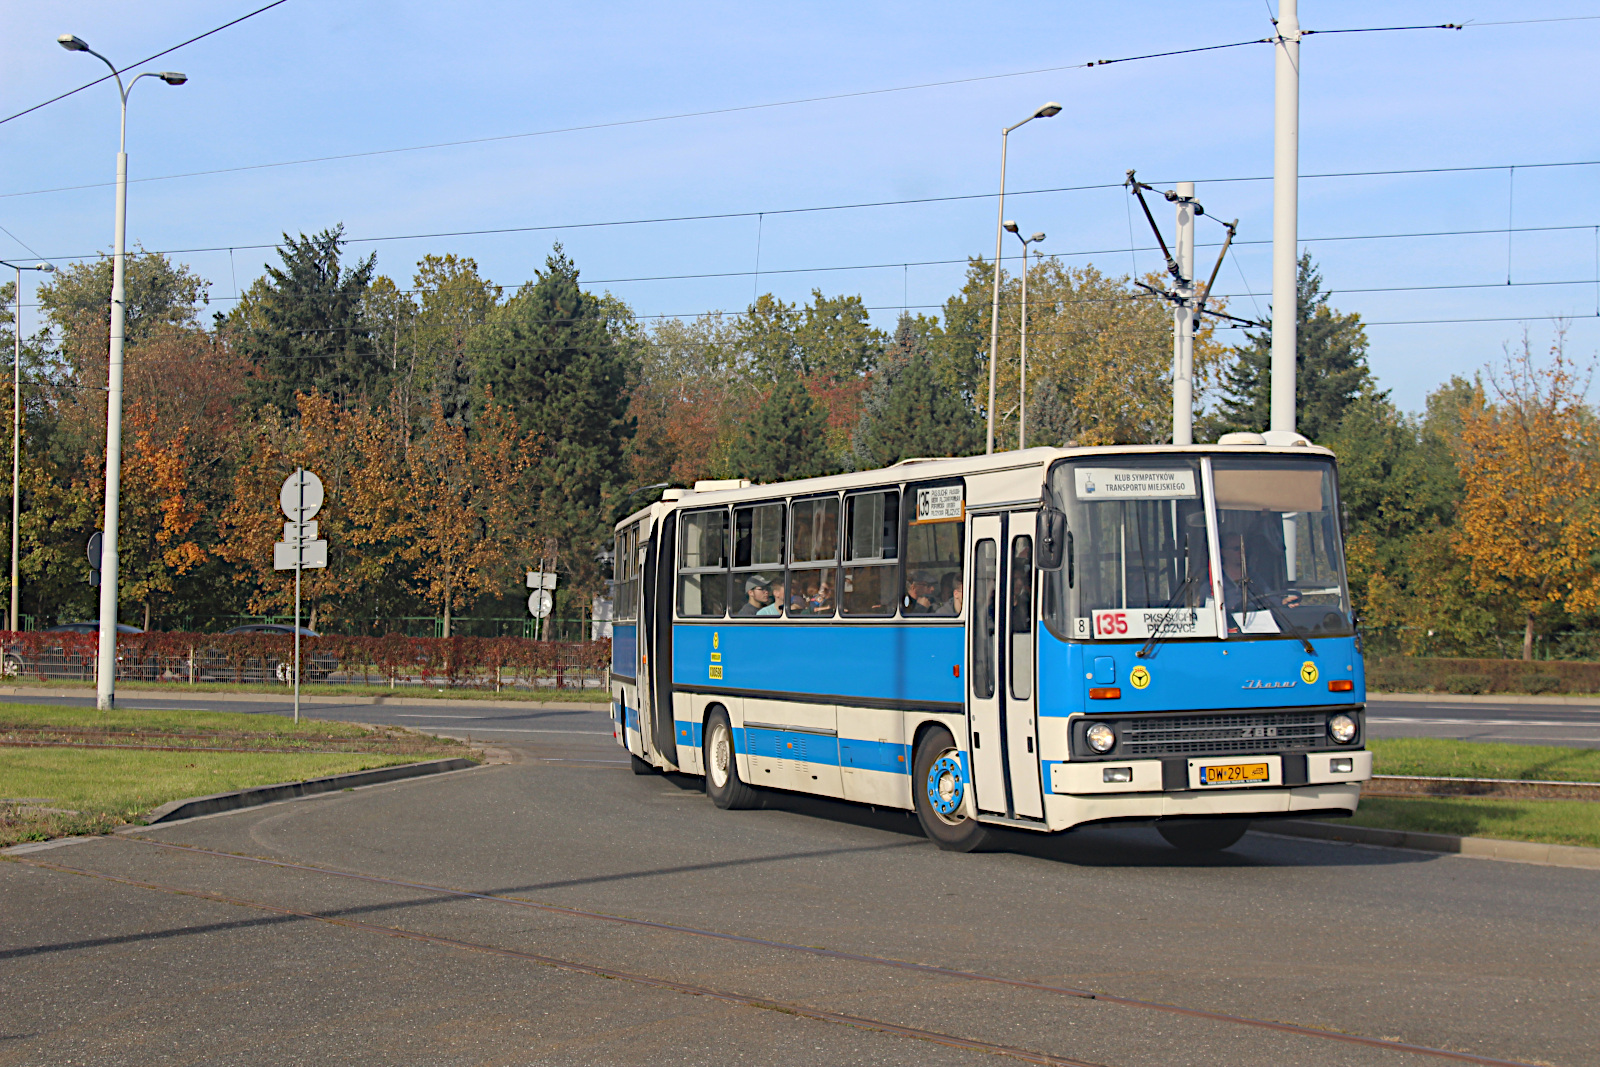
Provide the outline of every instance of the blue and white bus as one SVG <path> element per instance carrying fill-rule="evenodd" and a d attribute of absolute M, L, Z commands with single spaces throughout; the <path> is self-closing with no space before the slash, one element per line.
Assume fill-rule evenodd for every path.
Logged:
<path fill-rule="evenodd" d="M 969 458 L 908 460 L 886 469 L 767 485 L 724 480 L 671 491 L 617 525 L 611 681 L 615 735 L 640 774 L 660 769 L 705 777 L 706 792 L 720 808 L 752 807 L 767 788 L 915 811 L 929 837 L 948 850 L 972 850 L 994 826 L 1056 832 L 1091 823 L 1148 820 L 1177 848 L 1228 848 L 1254 819 L 1353 813 L 1372 762 L 1364 744 L 1364 670 L 1345 578 L 1334 454 L 1296 438 L 1292 444 L 1037 448 Z"/>

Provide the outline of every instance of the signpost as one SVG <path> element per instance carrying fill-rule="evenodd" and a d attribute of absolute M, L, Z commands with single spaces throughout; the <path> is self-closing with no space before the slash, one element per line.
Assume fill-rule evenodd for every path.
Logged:
<path fill-rule="evenodd" d="M 326 568 L 328 541 L 317 539 L 318 525 L 313 519 L 324 503 L 324 488 L 318 475 L 298 468 L 284 483 L 280 491 L 280 504 L 289 521 L 285 523 L 284 541 L 274 545 L 274 566 L 276 570 L 295 570 L 294 652 L 294 721 L 298 724 L 300 701 L 301 647 L 300 619 L 301 615 L 301 572 L 307 568 Z"/>
<path fill-rule="evenodd" d="M 544 619 L 552 613 L 554 602 L 554 592 L 557 582 L 557 575 L 553 572 L 531 572 L 526 572 L 527 587 L 533 590 L 528 599 L 528 607 L 531 615 L 537 620 L 536 625 L 535 641 L 539 636 L 538 629 Z"/>

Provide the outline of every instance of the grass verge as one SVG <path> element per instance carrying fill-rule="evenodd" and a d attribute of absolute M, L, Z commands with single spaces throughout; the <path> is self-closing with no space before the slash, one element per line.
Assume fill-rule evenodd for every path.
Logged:
<path fill-rule="evenodd" d="M 431 699 L 457 701 L 488 700 L 507 700 L 533 702 L 609 703 L 611 698 L 608 688 L 504 688 L 497 692 L 491 688 L 449 687 L 404 683 L 394 688 L 381 684 L 339 683 L 302 683 L 301 696 L 381 696 L 393 699 Z M 272 683 L 158 682 L 118 679 L 118 692 L 157 692 L 176 696 L 188 693 L 261 693 L 291 699 L 291 690 L 286 685 Z M 81 693 L 94 693 L 93 683 L 72 679 L 8 679 L 9 687 Z"/>
<path fill-rule="evenodd" d="M 1589 801 L 1474 798 L 1411 798 L 1363 797 L 1355 816 L 1337 822 L 1374 828 L 1594 847 L 1600 847 L 1600 803 Z"/>
<path fill-rule="evenodd" d="M 466 745 L 399 728 L 305 720 L 297 724 L 278 716 L 214 712 L 116 710 L 106 713 L 87 708 L 0 704 L 0 738 L 74 742 L 60 747 L 0 746 L 0 847 L 61 836 L 101 833 L 141 820 L 148 811 L 170 800 L 440 758 L 475 755 Z M 308 751 L 252 751 L 265 746 L 303 748 Z M 112 747 L 76 747 L 81 740 Z M 162 751 L 152 746 L 177 747 L 181 751 Z"/>
<path fill-rule="evenodd" d="M 1600 749 L 1514 744 L 1496 744 L 1432 738 L 1371 739 L 1368 745 L 1374 755 L 1374 773 L 1380 775 L 1415 775 L 1419 776 L 1600 782 Z"/>

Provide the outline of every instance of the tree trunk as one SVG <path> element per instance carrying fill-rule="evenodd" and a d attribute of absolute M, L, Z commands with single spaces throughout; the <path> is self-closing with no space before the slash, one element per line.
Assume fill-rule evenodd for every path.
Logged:
<path fill-rule="evenodd" d="M 451 613 L 450 609 L 451 593 L 451 583 L 447 580 L 445 587 L 445 592 L 443 608 L 443 626 L 442 635 L 445 639 L 451 637 Z"/>
<path fill-rule="evenodd" d="M 144 614 L 143 629 L 149 632 L 151 619 L 151 607 L 150 603 L 147 599 L 144 603 Z"/>
<path fill-rule="evenodd" d="M 1530 611 L 1526 616 L 1522 660 L 1530 663 L 1533 659 L 1534 637 L 1534 614 Z"/>

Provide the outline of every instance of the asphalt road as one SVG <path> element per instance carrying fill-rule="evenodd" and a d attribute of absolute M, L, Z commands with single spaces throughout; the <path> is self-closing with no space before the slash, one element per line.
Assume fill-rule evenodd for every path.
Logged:
<path fill-rule="evenodd" d="M 1595 1064 L 1600 1030 L 1600 873 L 1254 835 L 1217 859 L 1187 859 L 1145 828 L 1007 837 L 998 850 L 969 856 L 938 852 L 903 814 L 772 793 L 761 811 L 717 811 L 689 778 L 632 774 L 595 711 L 558 722 L 593 734 L 537 734 L 506 741 L 513 763 L 305 799 L 9 857 L 0 867 L 0 1065 L 27 1064 L 991 1064 L 1018 1061 L 1016 1049 L 1112 1067 L 1446 1064 L 1438 1056 L 1339 1040 L 1339 1035 L 1410 1043 L 1524 1063 Z"/>
<path fill-rule="evenodd" d="M 1520 703 L 1513 699 L 1496 704 L 1454 703 L 1446 699 L 1425 702 L 1371 701 L 1368 705 L 1369 735 L 1380 738 L 1418 736 L 1589 747 L 1600 747 L 1600 701 L 1591 706 Z M 419 699 L 414 704 L 304 704 L 301 713 L 318 718 L 413 726 L 424 731 L 452 736 L 504 740 L 527 739 L 570 731 L 610 733 L 601 704 L 490 709 L 477 702 Z M 221 701 L 203 694 L 187 697 L 129 693 L 118 696 L 119 706 L 288 714 L 292 705 L 287 700 L 264 698 L 257 702 Z M 52 695 L 47 697 L 6 696 L 0 700 L 93 706 L 93 697 Z"/>
<path fill-rule="evenodd" d="M 1527 743 L 1582 747 L 1600 747 L 1600 703 L 1591 706 L 1523 703 L 1513 700 L 1494 703 L 1452 703 L 1447 700 L 1422 702 L 1370 700 L 1367 707 L 1369 737 L 1436 737 L 1500 743 Z"/>

